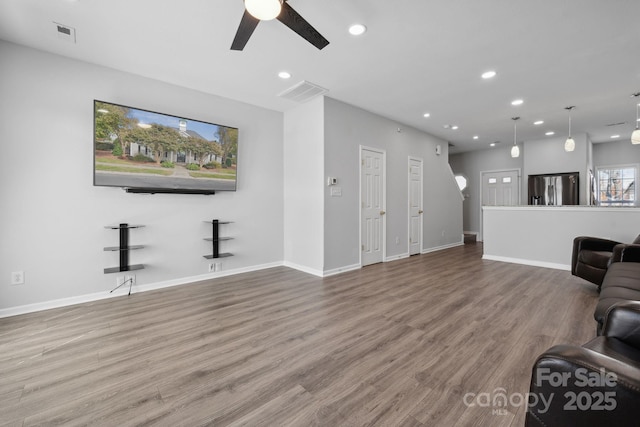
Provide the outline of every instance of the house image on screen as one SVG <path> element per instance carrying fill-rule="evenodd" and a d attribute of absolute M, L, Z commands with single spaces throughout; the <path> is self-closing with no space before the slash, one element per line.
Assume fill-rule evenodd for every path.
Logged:
<path fill-rule="evenodd" d="M 161 161 L 169 161 L 175 163 L 182 164 L 197 163 L 201 160 L 196 153 L 192 153 L 190 150 L 186 149 L 185 150 L 169 151 L 164 152 Z M 142 143 L 138 142 L 132 142 L 130 145 L 130 155 L 133 156 L 141 154 L 151 159 L 156 160 L 153 150 Z M 174 127 L 182 138 L 188 139 L 192 138 L 207 141 L 205 138 L 196 131 L 187 129 L 187 120 L 180 120 L 178 129 Z M 215 154 L 207 154 L 201 163 L 216 162 L 221 163 L 223 158 Z"/>

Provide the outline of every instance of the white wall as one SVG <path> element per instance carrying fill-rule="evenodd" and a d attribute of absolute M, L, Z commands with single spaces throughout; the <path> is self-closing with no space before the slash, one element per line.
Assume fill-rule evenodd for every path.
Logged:
<path fill-rule="evenodd" d="M 361 145 L 386 150 L 387 184 L 386 228 L 387 236 L 386 255 L 388 260 L 408 256 L 408 156 L 422 158 L 424 162 L 424 196 L 423 251 L 462 243 L 462 202 L 460 194 L 449 168 L 447 143 L 443 140 L 369 112 L 330 98 L 325 98 L 325 127 L 324 131 L 325 179 L 321 185 L 325 209 L 324 234 L 324 271 L 331 272 L 352 267 L 360 263 L 359 219 L 360 215 L 359 196 L 359 154 Z M 342 197 L 331 197 L 326 181 L 327 176 L 337 177 Z M 440 143 L 443 155 L 436 156 L 435 148 Z"/>
<path fill-rule="evenodd" d="M 284 256 L 285 264 L 313 274 L 321 276 L 323 271 L 324 225 L 324 217 L 323 198 L 320 190 L 323 186 L 324 164 L 324 99 L 319 97 L 285 113 L 284 120 L 284 151 L 285 161 L 284 184 Z"/>
<path fill-rule="evenodd" d="M 578 236 L 594 236 L 629 243 L 634 240 L 639 233 L 640 209 L 634 208 L 618 208 L 571 206 L 523 206 L 519 207 L 484 207 L 484 234 L 483 257 L 487 259 L 525 264 L 566 270 L 570 270 L 573 239 Z"/>
<path fill-rule="evenodd" d="M 0 41 L 0 141 L 3 156 L 0 171 L 0 197 L 2 201 L 0 228 L 0 310 L 85 295 L 108 296 L 115 283 L 115 274 L 103 274 L 103 268 L 117 265 L 117 254 L 103 251 L 103 247 L 117 245 L 117 231 L 105 230 L 105 225 L 123 222 L 146 224 L 146 228 L 131 231 L 131 243 L 149 245 L 131 254 L 131 262 L 147 264 L 147 268 L 136 272 L 139 285 L 179 282 L 209 277 L 208 262 L 202 256 L 211 250 L 203 239 L 211 230 L 203 221 L 218 218 L 235 221 L 222 231 L 236 237 L 227 248 L 237 256 L 223 259 L 223 272 L 254 268 L 283 262 L 283 114 L 102 67 L 88 64 Z M 191 195 L 135 195 L 116 188 L 93 187 L 92 182 L 93 98 L 238 127 L 239 136 L 238 191 L 207 196 Z M 25 271 L 26 284 L 9 286 L 11 271 Z"/>

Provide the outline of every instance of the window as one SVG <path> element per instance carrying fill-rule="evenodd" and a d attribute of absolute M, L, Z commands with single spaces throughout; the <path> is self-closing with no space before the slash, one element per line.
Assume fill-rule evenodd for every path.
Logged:
<path fill-rule="evenodd" d="M 463 191 L 467 186 L 467 179 L 462 175 L 455 175 L 455 179 L 457 183 L 460 190 L 461 191 Z"/>
<path fill-rule="evenodd" d="M 636 165 L 627 166 L 620 166 L 604 167 L 596 169 L 597 193 L 597 200 L 599 205 L 604 206 L 634 206 L 636 202 L 636 197 L 635 182 L 638 169 Z"/>

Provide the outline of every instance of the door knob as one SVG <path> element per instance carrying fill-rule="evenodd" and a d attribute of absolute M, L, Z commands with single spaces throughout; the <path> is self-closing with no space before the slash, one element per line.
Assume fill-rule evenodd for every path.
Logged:
<path fill-rule="evenodd" d="M 381 217 L 383 214 L 384 216 L 386 212 L 383 210 L 381 210 L 380 213 Z"/>
<path fill-rule="evenodd" d="M 418 213 L 421 214 L 423 213 L 423 210 L 419 210 Z"/>

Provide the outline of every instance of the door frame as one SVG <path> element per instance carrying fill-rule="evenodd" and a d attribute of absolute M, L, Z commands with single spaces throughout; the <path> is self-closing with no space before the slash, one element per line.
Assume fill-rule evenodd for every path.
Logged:
<path fill-rule="evenodd" d="M 370 151 L 382 155 L 382 172 L 383 176 L 382 183 L 382 203 L 383 209 L 386 213 L 386 180 L 387 176 L 386 165 L 386 150 L 363 145 L 359 145 L 359 161 L 358 165 L 359 173 L 359 194 L 358 198 L 359 202 L 359 217 L 358 221 L 359 225 L 359 241 L 358 246 L 359 260 L 359 264 L 361 268 L 363 267 L 362 260 L 362 248 L 363 244 L 362 237 L 362 218 L 363 214 L 362 181 L 363 151 Z M 387 214 L 382 216 L 382 228 L 381 232 L 382 240 L 382 262 L 386 262 L 386 220 Z"/>
<path fill-rule="evenodd" d="M 420 162 L 421 176 L 420 210 L 423 210 L 420 221 L 419 244 L 419 254 L 422 254 L 423 246 L 424 216 L 422 216 L 424 212 L 424 161 L 423 158 L 412 156 L 408 156 L 408 180 L 407 205 L 408 209 L 407 248 L 407 252 L 411 257 L 411 180 L 411 162 L 414 161 Z"/>
<path fill-rule="evenodd" d="M 513 171 L 517 172 L 518 182 L 517 188 L 518 192 L 517 198 L 520 205 L 522 201 L 521 199 L 522 189 L 522 173 L 521 168 L 509 168 L 507 169 L 485 170 L 480 170 L 479 187 L 479 230 L 478 241 L 483 241 L 483 175 L 486 173 L 494 173 L 513 172 Z"/>

